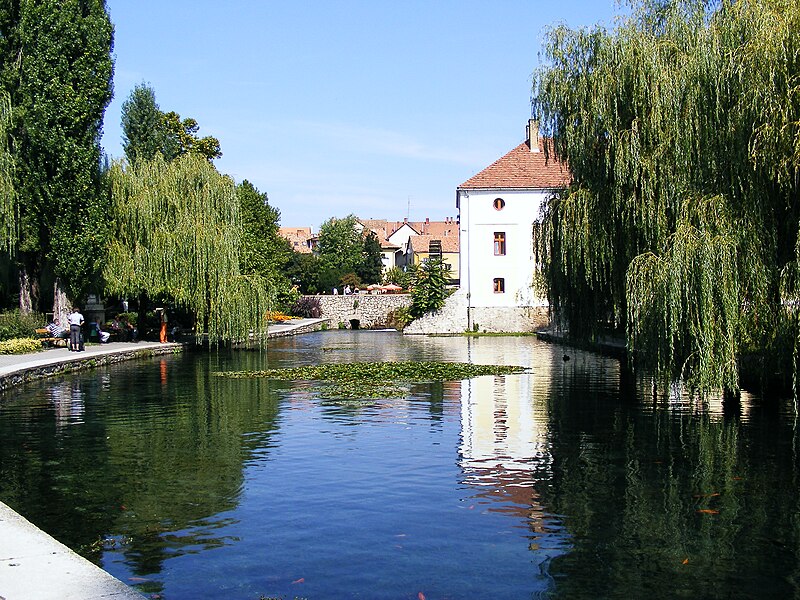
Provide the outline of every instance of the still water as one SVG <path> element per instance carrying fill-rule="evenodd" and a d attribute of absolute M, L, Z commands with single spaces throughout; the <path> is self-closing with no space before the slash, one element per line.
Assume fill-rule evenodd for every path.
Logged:
<path fill-rule="evenodd" d="M 790 399 L 762 399 L 744 394 L 740 406 L 698 402 L 676 393 L 654 399 L 648 383 L 624 374 L 616 360 L 565 349 L 527 337 L 419 338 L 385 332 L 331 331 L 272 341 L 267 352 L 190 353 L 123 364 L 20 387 L 0 398 L 0 499 L 63 542 L 149 596 L 168 599 L 377 598 L 800 598 L 800 505 L 794 405 Z M 216 378 L 212 372 L 338 362 L 412 359 L 528 366 L 530 373 L 413 386 L 408 398 L 346 407 L 319 398 L 316 383 Z"/>

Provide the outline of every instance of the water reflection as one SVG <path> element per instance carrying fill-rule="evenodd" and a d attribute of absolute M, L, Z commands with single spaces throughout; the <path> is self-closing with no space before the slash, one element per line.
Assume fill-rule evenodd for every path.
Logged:
<path fill-rule="evenodd" d="M 170 598 L 219 597 L 255 600 L 260 597 L 478 597 L 798 597 L 800 538 L 798 464 L 791 402 L 743 394 L 738 404 L 680 394 L 653 396 L 650 381 L 626 372 L 616 361 L 577 351 L 564 362 L 562 349 L 527 338 L 413 338 L 369 332 L 330 332 L 277 341 L 268 351 L 175 356 L 105 368 L 26 386 L 0 402 L 0 498 L 54 535 L 141 590 Z M 341 407 L 320 400 L 316 383 L 218 379 L 213 371 L 376 359 L 465 361 L 530 366 L 528 374 L 409 386 L 410 397 Z"/>

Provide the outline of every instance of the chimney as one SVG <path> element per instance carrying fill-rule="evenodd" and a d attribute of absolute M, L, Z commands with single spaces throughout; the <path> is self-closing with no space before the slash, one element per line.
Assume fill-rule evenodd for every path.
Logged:
<path fill-rule="evenodd" d="M 429 224 L 430 222 L 430 221 L 429 217 L 426 217 L 426 224 Z"/>
<path fill-rule="evenodd" d="M 540 152 L 539 145 L 539 128 L 537 119 L 529 119 L 526 132 L 527 136 L 527 141 L 531 150 L 529 151 L 537 153 Z"/>

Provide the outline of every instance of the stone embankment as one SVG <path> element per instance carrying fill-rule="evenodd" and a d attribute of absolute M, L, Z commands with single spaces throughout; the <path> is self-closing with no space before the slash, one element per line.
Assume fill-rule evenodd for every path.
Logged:
<path fill-rule="evenodd" d="M 426 315 L 416 320 L 404 329 L 404 334 L 426 334 L 430 335 L 459 334 L 468 331 L 486 333 L 520 333 L 534 332 L 547 327 L 549 323 L 549 315 L 546 307 L 468 307 L 466 290 L 458 289 L 448 297 L 442 309 Z"/>
<path fill-rule="evenodd" d="M 331 328 L 381 329 L 387 327 L 390 320 L 390 314 L 399 308 L 410 306 L 412 297 L 408 294 L 357 294 L 353 295 L 327 295 L 311 296 L 320 301 L 321 313 L 321 318 L 329 320 Z"/>

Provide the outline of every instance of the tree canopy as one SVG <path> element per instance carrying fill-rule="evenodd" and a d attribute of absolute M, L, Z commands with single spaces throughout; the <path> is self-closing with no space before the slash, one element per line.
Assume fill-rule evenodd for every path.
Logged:
<path fill-rule="evenodd" d="M 163 122 L 164 115 L 160 110 L 155 97 L 155 91 L 148 85 L 143 83 L 134 87 L 129 96 L 122 104 L 122 114 L 121 118 L 123 149 L 129 162 L 134 163 L 141 159 L 150 160 L 159 152 L 164 153 L 166 140 Z"/>
<path fill-rule="evenodd" d="M 757 350 L 766 356 L 786 339 L 797 340 L 797 317 L 786 309 L 800 298 L 799 192 L 800 172 L 800 6 L 796 0 L 718 1 L 674 0 L 631 2 L 632 12 L 611 32 L 600 27 L 572 30 L 560 25 L 547 32 L 544 63 L 534 76 L 533 107 L 544 134 L 554 136 L 553 151 L 569 165 L 573 178 L 570 188 L 549 201 L 533 236 L 549 292 L 551 307 L 575 335 L 591 335 L 603 328 L 625 328 L 629 347 L 640 363 L 653 367 L 663 380 L 681 378 L 700 389 L 738 387 L 737 359 L 745 352 Z"/>
<path fill-rule="evenodd" d="M 155 92 L 150 85 L 143 83 L 134 87 L 122 107 L 123 148 L 129 162 L 133 163 L 140 159 L 150 160 L 159 151 L 167 161 L 191 152 L 211 161 L 222 156 L 219 140 L 212 136 L 199 137 L 199 123 L 193 118 L 181 119 L 180 115 L 173 111 L 163 113 L 156 102 Z"/>
<path fill-rule="evenodd" d="M 251 332 L 260 337 L 266 334 L 266 313 L 271 307 L 266 280 L 258 273 L 242 274 L 240 257 L 242 233 L 239 201 L 234 183 L 229 177 L 219 174 L 209 161 L 192 152 L 167 163 L 160 154 L 150 161 L 140 161 L 133 165 L 118 161 L 111 167 L 112 199 L 116 217 L 104 274 L 108 292 L 122 296 L 131 296 L 144 293 L 153 298 L 165 298 L 191 311 L 196 316 L 198 337 L 205 329 L 211 343 L 247 340 Z"/>
<path fill-rule="evenodd" d="M 13 186 L 16 192 L 19 232 L 15 253 L 21 275 L 21 309 L 37 308 L 40 281 L 45 272 L 53 273 L 77 298 L 90 286 L 105 243 L 106 197 L 101 188 L 99 143 L 104 110 L 111 98 L 113 29 L 103 0 L 22 2 L 18 0 L 7 0 L 0 4 L 0 84 L 10 99 L 11 113 L 8 148 L 14 165 Z"/>
<path fill-rule="evenodd" d="M 267 194 L 259 192 L 248 180 L 244 180 L 236 189 L 242 226 L 242 235 L 240 243 L 240 269 L 243 275 L 258 275 L 268 282 L 271 290 L 276 294 L 286 294 L 292 286 L 285 272 L 292 250 L 288 241 L 279 234 L 280 211 L 269 204 Z"/>

